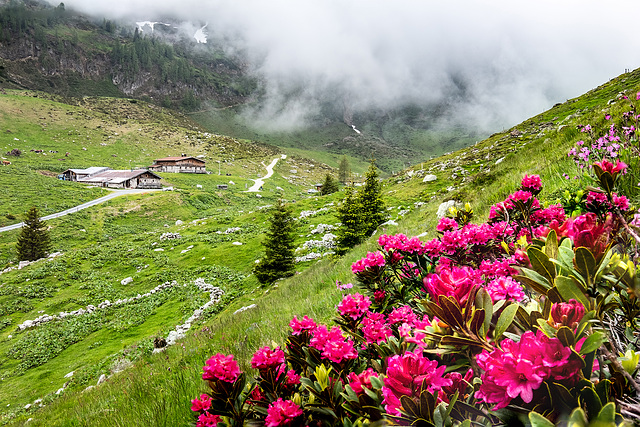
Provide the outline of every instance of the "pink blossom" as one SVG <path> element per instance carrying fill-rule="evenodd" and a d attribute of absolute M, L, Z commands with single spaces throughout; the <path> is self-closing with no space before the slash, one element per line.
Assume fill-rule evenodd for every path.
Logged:
<path fill-rule="evenodd" d="M 216 427 L 221 420 L 221 416 L 212 414 L 205 412 L 204 413 L 200 415 L 196 424 L 196 427 Z"/>
<path fill-rule="evenodd" d="M 340 314 L 346 317 L 350 317 L 355 320 L 359 318 L 367 311 L 371 304 L 371 300 L 366 296 L 357 293 L 348 295 L 345 296 L 338 306 L 338 310 Z"/>
<path fill-rule="evenodd" d="M 493 302 L 504 300 L 509 300 L 522 301 L 525 295 L 522 286 L 512 278 L 501 276 L 503 277 L 498 277 L 487 284 L 485 288 L 491 297 Z"/>
<path fill-rule="evenodd" d="M 485 350 L 477 356 L 478 366 L 485 371 L 482 375 L 483 382 L 475 396 L 487 403 L 496 404 L 495 409 L 503 408 L 509 404 L 512 399 L 519 398 L 526 403 L 532 403 L 535 390 L 541 387 L 543 381 L 549 380 L 559 382 L 566 381 L 566 386 L 572 386 L 578 379 L 577 374 L 581 368 L 583 362 L 569 348 L 564 346 L 558 338 L 549 338 L 540 331 L 535 334 L 527 330 L 520 338 L 519 343 L 506 338 L 501 342 L 502 349 L 498 348 L 489 353 Z"/>
<path fill-rule="evenodd" d="M 523 190 L 533 193 L 538 192 L 542 189 L 542 185 L 541 180 L 539 175 L 532 175 L 530 176 L 525 174 L 521 182 L 521 186 Z"/>
<path fill-rule="evenodd" d="M 393 324 L 402 323 L 407 323 L 410 325 L 414 325 L 417 319 L 417 318 L 410 306 L 404 304 L 404 306 L 394 309 L 388 316 L 389 323 Z"/>
<path fill-rule="evenodd" d="M 265 425 L 268 427 L 274 427 L 285 426 L 293 424 L 294 420 L 304 414 L 300 407 L 290 400 L 283 400 L 282 398 L 278 398 L 275 402 L 271 403 L 267 409 L 267 416 L 265 420 Z"/>
<path fill-rule="evenodd" d="M 345 360 L 358 358 L 358 354 L 351 339 L 342 339 L 338 340 L 331 340 L 326 342 L 321 356 L 335 363 L 340 363 Z"/>
<path fill-rule="evenodd" d="M 368 312 L 362 323 L 362 329 L 364 337 L 367 343 L 376 343 L 378 344 L 386 341 L 393 334 L 389 326 L 386 322 L 383 313 Z"/>
<path fill-rule="evenodd" d="M 374 292 L 374 300 L 376 304 L 382 304 L 382 303 L 386 297 L 386 292 L 383 290 L 377 290 L 375 291 Z"/>
<path fill-rule="evenodd" d="M 272 369 L 279 366 L 284 363 L 285 359 L 284 351 L 277 347 L 273 351 L 270 347 L 266 346 L 257 350 L 254 354 L 251 360 L 251 367 L 255 369 L 263 370 L 267 370 Z"/>
<path fill-rule="evenodd" d="M 414 399 L 418 399 L 424 390 L 433 393 L 440 390 L 444 387 L 449 386 L 453 383 L 451 379 L 444 378 L 444 373 L 446 366 L 438 366 L 438 363 L 425 358 L 420 349 L 415 352 L 407 352 L 401 355 L 396 355 L 389 358 L 386 376 L 382 390 L 384 398 L 383 403 L 387 412 L 393 415 L 400 416 L 401 403 L 399 399 L 403 396 L 407 396 Z"/>
<path fill-rule="evenodd" d="M 379 377 L 379 374 L 371 368 L 369 368 L 359 374 L 354 373 L 356 372 L 350 372 L 347 378 L 352 389 L 357 395 L 363 393 L 363 387 L 371 389 L 372 387 L 370 377 Z"/>
<path fill-rule="evenodd" d="M 447 373 L 444 377 L 452 381 L 452 384 L 448 386 L 444 386 L 440 395 L 445 402 L 449 403 L 449 396 L 453 396 L 457 390 L 459 394 L 459 398 L 464 398 L 466 392 L 470 387 L 470 382 L 474 375 L 473 370 L 469 368 L 464 377 L 458 372 L 451 372 Z"/>
<path fill-rule="evenodd" d="M 457 223 L 454 219 L 446 217 L 443 217 L 439 222 L 436 228 L 437 230 L 442 232 L 446 231 L 450 231 L 454 230 L 458 228 L 458 224 Z"/>
<path fill-rule="evenodd" d="M 212 380 L 210 381 L 218 380 L 231 383 L 235 381 L 241 372 L 236 361 L 233 359 L 234 355 L 226 355 L 219 353 L 207 360 L 203 370 L 204 372 L 202 376 L 203 380 Z"/>
<path fill-rule="evenodd" d="M 368 252 L 366 257 L 355 262 L 352 266 L 352 271 L 354 274 L 363 271 L 368 268 L 375 267 L 381 267 L 385 265 L 384 255 L 381 252 L 378 251 L 374 252 Z"/>
<path fill-rule="evenodd" d="M 211 406 L 211 398 L 206 394 L 201 394 L 200 398 L 191 400 L 192 405 L 191 408 L 192 411 L 199 412 L 208 410 Z"/>
<path fill-rule="evenodd" d="M 336 280 L 336 286 L 338 290 L 345 290 L 353 288 L 353 284 L 351 283 L 342 284 L 339 280 Z"/>
<path fill-rule="evenodd" d="M 553 304 L 551 308 L 551 317 L 556 327 L 565 326 L 574 329 L 578 324 L 586 312 L 585 308 L 581 303 L 574 299 L 571 299 L 567 302 Z"/>
<path fill-rule="evenodd" d="M 482 281 L 476 271 L 468 267 L 456 267 L 454 266 L 450 268 L 446 267 L 439 267 L 437 274 L 429 274 L 423 281 L 425 289 L 431 296 L 434 301 L 438 302 L 438 296 L 442 295 L 454 298 L 460 306 L 465 304 L 470 292 L 475 286 L 480 285 Z"/>
<path fill-rule="evenodd" d="M 298 320 L 297 316 L 294 315 L 293 319 L 290 321 L 289 325 L 293 330 L 292 335 L 298 335 L 304 331 L 311 331 L 315 329 L 317 325 L 312 319 L 305 315 L 302 320 Z"/>
<path fill-rule="evenodd" d="M 288 370 L 286 374 L 286 384 L 289 385 L 295 385 L 300 384 L 300 382 L 301 376 L 297 374 L 294 370 Z"/>
<path fill-rule="evenodd" d="M 615 178 L 618 174 L 623 173 L 623 175 L 626 169 L 627 169 L 627 165 L 619 160 L 616 160 L 616 164 L 615 166 L 610 162 L 605 159 L 600 162 L 594 163 L 594 166 L 599 166 L 603 172 L 608 172 Z"/>

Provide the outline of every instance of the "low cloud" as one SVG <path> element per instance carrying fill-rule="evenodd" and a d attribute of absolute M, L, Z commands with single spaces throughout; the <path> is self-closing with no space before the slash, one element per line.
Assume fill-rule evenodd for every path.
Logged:
<path fill-rule="evenodd" d="M 635 53 L 640 47 L 631 18 L 639 16 L 640 2 L 572 0 L 527 2 L 508 0 L 454 0 L 447 2 L 400 0 L 392 2 L 385 0 L 211 0 L 205 1 L 183 0 L 179 2 L 159 0 L 66 0 L 66 6 L 101 16 L 142 21 L 171 16 L 190 22 L 198 29 L 206 23 L 210 39 L 227 40 L 230 50 L 246 52 L 253 67 L 252 71 L 264 81 L 266 97 L 262 105 L 250 114 L 276 127 L 300 125 L 318 113 L 323 99 L 347 99 L 354 112 L 370 108 L 388 109 L 408 103 L 419 104 L 446 103 L 459 115 L 485 131 L 510 126 L 569 98 L 577 96 L 638 65 Z"/>

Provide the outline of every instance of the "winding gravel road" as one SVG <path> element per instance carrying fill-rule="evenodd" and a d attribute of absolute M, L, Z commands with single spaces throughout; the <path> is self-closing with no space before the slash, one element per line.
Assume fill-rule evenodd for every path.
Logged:
<path fill-rule="evenodd" d="M 159 189 L 129 189 L 125 190 L 110 190 L 112 193 L 77 206 L 64 211 L 48 215 L 40 218 L 42 220 L 47 220 L 61 217 L 96 205 L 107 201 L 116 197 L 131 194 L 137 194 L 158 191 L 163 191 Z M 21 222 L 19 223 L 3 227 L 0 227 L 0 232 L 8 231 L 20 228 L 25 224 Z"/>

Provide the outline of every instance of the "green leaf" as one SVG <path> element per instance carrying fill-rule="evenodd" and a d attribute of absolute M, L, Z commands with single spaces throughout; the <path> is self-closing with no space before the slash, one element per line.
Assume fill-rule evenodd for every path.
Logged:
<path fill-rule="evenodd" d="M 561 342 L 565 347 L 569 347 L 575 344 L 575 337 L 571 329 L 566 326 L 561 326 L 558 330 L 556 334 L 556 335 Z"/>
<path fill-rule="evenodd" d="M 546 418 L 538 413 L 534 411 L 530 412 L 528 417 L 531 424 L 531 427 L 555 427 L 555 425 L 550 421 Z"/>
<path fill-rule="evenodd" d="M 547 236 L 544 248 L 544 252 L 549 259 L 558 259 L 559 251 L 556 231 L 552 229 Z"/>
<path fill-rule="evenodd" d="M 574 299 L 582 303 L 586 308 L 590 308 L 590 301 L 577 285 L 571 278 L 564 276 L 556 276 L 556 286 L 558 291 L 565 301 L 569 301 L 570 299 Z"/>
<path fill-rule="evenodd" d="M 581 355 L 584 355 L 596 350 L 602 345 L 603 341 L 604 334 L 600 332 L 596 331 L 589 335 L 582 345 L 580 352 Z"/>
<path fill-rule="evenodd" d="M 535 271 L 547 279 L 549 284 L 553 285 L 556 274 L 556 269 L 554 264 L 550 261 L 548 256 L 543 252 L 539 249 L 534 247 L 529 247 L 527 250 L 527 254 L 529 258 L 530 263 Z"/>
<path fill-rule="evenodd" d="M 597 268 L 597 264 L 594 256 L 587 248 L 583 247 L 579 247 L 575 249 L 575 254 L 574 263 L 576 268 L 586 281 L 587 287 L 591 287 Z"/>
<path fill-rule="evenodd" d="M 556 329 L 549 325 L 545 319 L 540 318 L 536 320 L 538 324 L 543 333 L 549 337 L 554 337 L 556 333 Z"/>
<path fill-rule="evenodd" d="M 585 427 L 589 424 L 585 413 L 582 408 L 577 408 L 572 411 L 568 421 L 567 427 Z"/>
<path fill-rule="evenodd" d="M 581 339 L 584 333 L 588 327 L 590 323 L 590 322 L 595 316 L 595 311 L 591 310 L 584 315 L 577 327 L 575 335 L 577 340 Z"/>
<path fill-rule="evenodd" d="M 494 310 L 494 308 L 491 297 L 488 293 L 483 287 L 477 292 L 475 300 L 476 302 L 476 307 L 483 308 L 484 310 L 483 329 L 481 333 L 482 336 L 486 336 L 487 332 L 489 329 Z"/>
<path fill-rule="evenodd" d="M 540 275 L 541 281 L 536 280 L 530 277 L 522 275 L 517 275 L 513 278 L 522 284 L 526 285 L 534 291 L 542 295 L 546 295 L 548 291 L 549 286 L 545 279 Z"/>
<path fill-rule="evenodd" d="M 376 389 L 380 390 L 384 385 L 383 381 L 378 377 L 374 376 L 370 376 L 369 378 L 372 386 Z"/>
<path fill-rule="evenodd" d="M 519 306 L 518 304 L 512 304 L 504 308 L 496 324 L 494 335 L 494 339 L 498 340 L 511 324 L 512 323 Z"/>
<path fill-rule="evenodd" d="M 598 421 L 608 423 L 615 423 L 615 405 L 613 402 L 609 402 L 601 409 L 596 419 Z"/>

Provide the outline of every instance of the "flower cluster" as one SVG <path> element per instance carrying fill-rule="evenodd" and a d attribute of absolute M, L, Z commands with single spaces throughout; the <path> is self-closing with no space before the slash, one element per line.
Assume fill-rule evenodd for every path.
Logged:
<path fill-rule="evenodd" d="M 274 427 L 287 426 L 293 424 L 294 420 L 302 415 L 303 413 L 299 406 L 290 400 L 284 400 L 279 397 L 276 401 L 269 405 L 265 422 L 266 427 Z"/>
<path fill-rule="evenodd" d="M 427 359 L 423 356 L 421 351 L 412 352 L 408 351 L 402 355 L 396 355 L 389 358 L 384 383 L 383 392 L 385 408 L 390 415 L 401 416 L 400 410 L 402 406 L 400 399 L 403 395 L 412 398 L 419 398 L 424 390 L 432 393 L 442 390 L 442 388 L 453 384 L 452 380 L 444 377 L 446 366 L 438 366 L 438 362 Z"/>
<path fill-rule="evenodd" d="M 470 294 L 474 287 L 481 285 L 483 282 L 477 271 L 474 270 L 469 267 L 448 267 L 444 266 L 438 268 L 438 272 L 427 276 L 424 280 L 424 288 L 434 301 L 438 301 L 438 297 L 441 295 L 454 298 L 457 303 L 461 306 L 465 305 Z"/>
<path fill-rule="evenodd" d="M 345 360 L 358 358 L 358 354 L 355 349 L 353 341 L 344 337 L 340 328 L 334 326 L 330 330 L 324 325 L 319 325 L 312 333 L 310 345 L 321 352 L 323 358 L 335 363 L 339 363 Z"/>
<path fill-rule="evenodd" d="M 346 317 L 349 317 L 355 320 L 361 317 L 367 310 L 371 304 L 371 300 L 366 296 L 365 296 L 358 293 L 354 294 L 350 294 L 345 296 L 338 306 L 338 310 L 340 314 Z"/>
<path fill-rule="evenodd" d="M 369 268 L 376 267 L 383 267 L 385 264 L 385 260 L 384 256 L 381 252 L 377 251 L 378 252 L 368 252 L 367 256 L 364 258 L 355 262 L 352 266 L 352 272 L 355 273 L 362 272 Z"/>
<path fill-rule="evenodd" d="M 535 334 L 531 331 L 526 331 L 521 337 L 519 342 L 515 342 L 510 339 L 502 340 L 501 347 L 489 352 L 485 349 L 477 358 L 478 366 L 486 372 L 482 376 L 482 384 L 475 396 L 488 404 L 495 404 L 494 409 L 504 408 L 517 398 L 527 404 L 533 402 L 534 392 L 539 389 L 544 381 L 559 382 L 571 386 L 577 382 L 579 372 L 583 362 L 570 348 L 563 345 L 558 338 L 549 338 L 540 331 Z"/>
<path fill-rule="evenodd" d="M 336 303 L 335 325 L 317 324 L 310 316 L 293 316 L 285 345 L 259 348 L 253 355 L 250 366 L 258 373 L 249 381 L 232 356 L 218 353 L 205 362 L 202 375 L 211 391 L 191 401 L 191 409 L 198 414 L 196 426 L 235 425 L 262 425 L 271 426 L 395 424 L 400 425 L 435 424 L 440 416 L 443 425 L 458 425 L 466 420 L 493 426 L 514 412 L 534 411 L 554 422 L 576 408 L 595 418 L 582 396 L 597 397 L 604 403 L 635 395 L 633 386 L 617 371 L 615 361 L 601 365 L 606 329 L 588 319 L 603 319 L 606 307 L 616 305 L 616 316 L 626 321 L 625 339 L 640 330 L 637 314 L 640 304 L 634 290 L 637 266 L 622 254 L 610 255 L 614 242 L 618 251 L 628 239 L 613 207 L 623 210 L 625 199 L 609 191 L 605 200 L 597 190 L 584 198 L 603 207 L 600 213 L 591 212 L 569 219 L 560 204 L 543 207 L 537 198 L 543 186 L 538 175 L 525 176 L 519 189 L 493 208 L 489 223 L 473 224 L 471 208 L 438 221 L 437 237 L 426 242 L 400 234 L 379 236 L 380 249 L 353 264 L 352 270 L 358 281 L 354 285 L 335 282 L 342 298 Z M 622 165 L 602 162 L 599 167 L 611 174 L 623 172 Z M 630 347 L 608 352 L 624 355 Z M 640 220 L 628 221 L 633 228 Z M 617 345 L 610 339 L 606 346 Z"/>
<path fill-rule="evenodd" d="M 240 372 L 239 366 L 235 360 L 233 355 L 226 355 L 219 353 L 208 359 L 203 369 L 202 379 L 205 380 L 215 381 L 217 380 L 232 383 L 237 379 Z"/>

